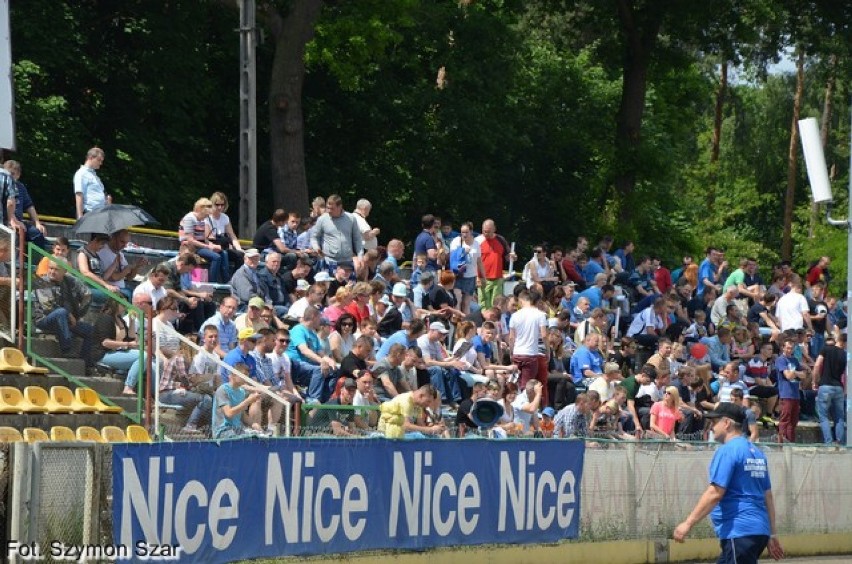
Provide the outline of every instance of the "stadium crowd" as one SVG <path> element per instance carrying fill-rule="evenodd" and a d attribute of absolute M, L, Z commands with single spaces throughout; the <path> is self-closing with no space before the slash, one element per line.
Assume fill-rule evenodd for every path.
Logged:
<path fill-rule="evenodd" d="M 338 436 L 382 434 L 389 437 L 480 436 L 604 437 L 619 440 L 650 438 L 675 441 L 708 438 L 703 414 L 720 402 L 732 402 L 745 410 L 752 440 L 758 440 L 759 427 L 777 427 L 779 441 L 795 442 L 799 418 L 818 418 L 825 443 L 845 442 L 846 304 L 827 294 L 831 259 L 821 256 L 802 276 L 782 261 L 765 281 L 752 257 L 729 264 L 722 249 L 709 246 L 702 261 L 686 255 L 673 271 L 659 257 L 638 255 L 631 240 L 616 248 L 608 235 L 593 246 L 582 236 L 572 248 L 536 244 L 518 279 L 503 272 L 519 258 L 491 219 L 454 225 L 430 213 L 422 216 L 421 231 L 413 237 L 412 268 L 404 268 L 406 244 L 398 238 L 379 246 L 381 230 L 368 222 L 372 204 L 362 198 L 349 213 L 338 195 L 315 199 L 308 214 L 278 209 L 258 228 L 250 247 L 243 248 L 228 218 L 228 197 L 218 192 L 199 200 L 179 223 L 180 252 L 144 273 L 145 261 L 128 262 L 123 251 L 131 240 L 128 230 L 94 235 L 77 254 L 76 269 L 107 291 L 124 293 L 137 307 L 155 312 L 154 329 L 159 341 L 160 402 L 183 407 L 190 415 L 183 432 L 220 438 L 272 432 L 281 423 L 282 406 L 260 390 L 273 392 L 292 404 L 307 404 L 311 425 Z M 125 393 L 133 396 L 142 373 L 136 348 L 141 324 L 114 302 L 65 273 L 70 241 L 60 237 L 51 245 L 54 258 L 41 260 L 32 320 L 41 331 L 56 333 L 63 353 L 70 354 L 74 335 L 85 340 L 81 353 L 89 370 L 101 363 L 125 374 Z M 6 200 L 20 203 L 4 206 L 4 222 L 25 232 L 33 242 L 46 248 L 45 231 L 20 180 L 20 165 L 10 160 L 0 178 Z M 78 218 L 109 202 L 96 172 L 104 152 L 92 148 L 74 180 Z M 180 344 L 164 324 L 199 342 L 193 358 L 182 355 Z M 230 295 L 219 300 L 198 281 L 229 285 Z M 477 416 L 478 406 L 497 406 L 497 419 L 486 425 Z M 90 302 L 105 304 L 90 323 L 83 320 Z M 248 384 L 234 372 L 246 373 L 254 383 Z M 31 223 L 23 222 L 22 209 L 28 210 Z"/>

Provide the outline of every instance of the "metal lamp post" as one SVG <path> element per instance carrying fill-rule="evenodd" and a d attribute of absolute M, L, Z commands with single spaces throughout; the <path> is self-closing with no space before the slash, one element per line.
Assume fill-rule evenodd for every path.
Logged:
<path fill-rule="evenodd" d="M 830 225 L 847 229 L 847 279 L 846 300 L 847 308 L 852 299 L 852 272 L 848 271 L 852 263 L 852 151 L 850 151 L 850 160 L 848 206 L 846 219 L 839 220 L 831 217 L 831 209 L 833 198 L 818 125 L 815 117 L 798 121 L 809 180 L 814 202 L 826 204 L 826 219 Z M 847 345 L 847 377 L 846 400 L 846 447 L 852 446 L 852 435 L 849 431 L 848 425 L 852 419 L 852 402 L 849 395 L 849 370 L 852 365 L 852 349 Z M 850 146 L 852 149 L 852 128 L 850 134 Z M 852 122 L 852 111 L 849 118 Z"/>

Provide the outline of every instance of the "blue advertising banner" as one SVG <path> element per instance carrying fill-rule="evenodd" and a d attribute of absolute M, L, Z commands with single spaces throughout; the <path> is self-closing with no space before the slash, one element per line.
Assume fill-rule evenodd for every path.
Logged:
<path fill-rule="evenodd" d="M 118 559 L 217 563 L 260 557 L 325 554 L 381 549 L 424 549 L 454 545 L 543 543 L 578 537 L 581 476 L 585 454 L 583 441 L 543 440 L 492 441 L 476 440 L 341 441 L 314 439 L 250 440 L 200 443 L 116 444 L 113 448 L 113 529 Z"/>

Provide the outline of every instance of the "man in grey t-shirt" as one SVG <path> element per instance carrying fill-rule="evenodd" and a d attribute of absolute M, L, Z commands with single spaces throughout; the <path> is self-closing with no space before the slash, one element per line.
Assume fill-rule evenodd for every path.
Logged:
<path fill-rule="evenodd" d="M 319 217 L 311 235 L 311 246 L 321 254 L 324 259 L 332 276 L 337 264 L 341 262 L 352 261 L 357 271 L 363 250 L 362 237 L 357 222 L 350 213 L 344 211 L 341 197 L 333 193 L 327 200 L 327 212 Z"/>

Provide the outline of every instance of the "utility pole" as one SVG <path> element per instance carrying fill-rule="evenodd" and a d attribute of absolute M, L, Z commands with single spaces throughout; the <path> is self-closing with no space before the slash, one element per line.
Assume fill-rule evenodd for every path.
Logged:
<path fill-rule="evenodd" d="M 256 0 L 240 0 L 240 25 L 239 29 L 240 45 L 240 113 L 239 216 L 238 237 L 252 239 L 257 226 L 257 157 L 256 92 Z"/>

